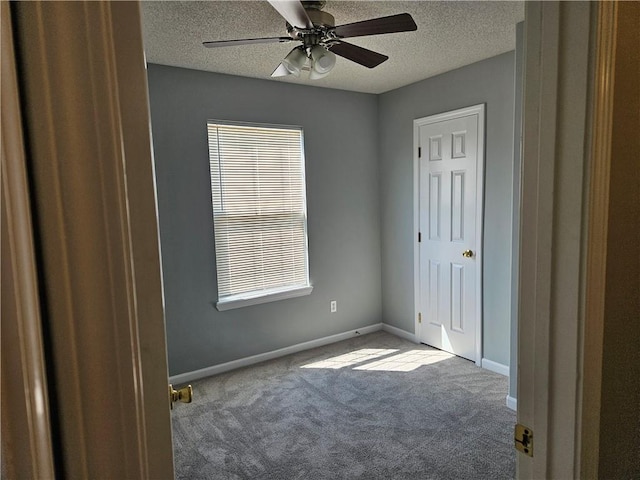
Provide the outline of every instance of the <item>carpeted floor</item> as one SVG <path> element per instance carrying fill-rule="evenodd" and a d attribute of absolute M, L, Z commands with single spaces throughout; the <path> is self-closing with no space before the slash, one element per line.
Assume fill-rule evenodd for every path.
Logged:
<path fill-rule="evenodd" d="M 219 375 L 193 383 L 195 401 L 190 405 L 178 404 L 172 412 L 176 473 L 178 479 L 464 479 L 506 479 L 515 477 L 515 451 L 511 443 L 515 414 L 505 406 L 507 378 L 477 367 L 470 362 L 423 345 L 417 345 L 382 331 Z"/>

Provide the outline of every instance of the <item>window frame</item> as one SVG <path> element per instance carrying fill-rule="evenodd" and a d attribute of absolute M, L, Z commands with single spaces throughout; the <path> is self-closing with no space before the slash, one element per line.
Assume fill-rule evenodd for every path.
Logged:
<path fill-rule="evenodd" d="M 207 133 L 207 142 L 209 166 L 209 177 L 211 188 L 211 208 L 213 224 L 214 254 L 216 258 L 216 269 L 217 300 L 215 304 L 217 310 L 223 311 L 309 295 L 314 290 L 310 280 L 309 263 L 308 218 L 307 205 L 306 162 L 304 144 L 304 130 L 302 126 L 261 123 L 208 119 L 206 123 Z M 300 163 L 302 190 L 302 204 L 304 220 L 304 253 L 306 277 L 306 285 L 292 285 L 273 288 L 266 288 L 222 296 L 219 291 L 219 271 L 217 246 L 215 240 L 215 233 L 216 212 L 215 208 L 212 166 L 214 161 L 211 155 L 211 147 L 209 130 L 212 126 L 260 128 L 264 129 L 293 130 L 300 132 Z M 216 151 L 220 148 L 219 142 Z"/>

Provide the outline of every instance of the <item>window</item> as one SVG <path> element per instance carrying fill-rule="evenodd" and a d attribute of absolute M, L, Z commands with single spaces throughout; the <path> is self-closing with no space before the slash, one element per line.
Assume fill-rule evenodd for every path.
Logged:
<path fill-rule="evenodd" d="M 208 121 L 208 134 L 218 289 L 217 309 L 222 310 L 309 294 L 312 289 L 309 283 L 306 223 L 306 207 L 304 169 L 303 134 L 300 127 L 255 125 Z"/>

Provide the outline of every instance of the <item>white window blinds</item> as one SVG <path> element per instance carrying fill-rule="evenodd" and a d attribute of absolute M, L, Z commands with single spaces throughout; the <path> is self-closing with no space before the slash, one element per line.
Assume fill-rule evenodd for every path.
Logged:
<path fill-rule="evenodd" d="M 267 296 L 309 287 L 306 224 L 306 209 L 302 129 L 295 127 L 278 127 L 222 123 L 209 121 L 208 134 L 219 302 L 218 307 L 226 302 Z"/>

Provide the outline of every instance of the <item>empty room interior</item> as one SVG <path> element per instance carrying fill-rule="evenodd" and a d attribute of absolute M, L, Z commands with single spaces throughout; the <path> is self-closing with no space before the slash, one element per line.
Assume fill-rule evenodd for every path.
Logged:
<path fill-rule="evenodd" d="M 639 2 L 267 1 L 2 2 L 2 363 L 2 478 L 354 479 L 639 478 L 640 317 L 638 237 L 639 10 Z"/>
<path fill-rule="evenodd" d="M 186 478 L 328 478 L 415 478 L 420 469 L 430 478 L 512 478 L 515 474 L 515 453 L 511 440 L 516 400 L 514 322 L 517 245 L 519 149 L 514 148 L 520 113 L 523 2 L 330 2 L 305 2 L 307 8 L 332 13 L 336 26 L 409 12 L 416 25 L 414 30 L 353 39 L 354 44 L 388 54 L 389 60 L 371 69 L 338 55 L 330 74 L 314 80 L 308 66 L 300 74 L 271 78 L 272 69 L 292 50 L 289 42 L 204 48 L 202 42 L 274 36 L 284 32 L 283 16 L 267 2 L 143 2 L 142 8 L 161 245 L 169 377 L 175 387 L 193 383 L 193 405 L 176 404 L 172 413 L 177 477 Z M 220 126 L 295 127 L 301 132 L 306 232 L 308 289 L 300 296 L 222 307 L 211 197 L 224 174 L 213 179 L 211 124 Z M 421 209 L 434 216 L 441 214 L 421 201 L 415 121 L 480 105 L 480 135 L 459 147 L 478 151 L 476 181 L 467 177 L 461 203 L 473 203 L 467 212 L 476 231 L 469 260 L 476 269 L 462 272 L 476 282 L 458 287 L 459 304 L 473 303 L 464 321 L 474 320 L 471 353 L 461 353 L 446 332 L 434 342 L 425 334 L 430 315 L 439 316 L 420 291 L 455 284 L 453 273 L 436 286 L 423 279 L 418 239 L 434 240 L 420 219 Z M 397 425 L 382 418 L 369 418 L 395 407 L 404 418 Z M 321 391 L 334 406 L 325 411 L 312 400 Z M 396 431 L 386 442 L 369 444 L 363 437 L 385 437 L 384 432 Z M 455 185 L 439 201 L 455 204 Z M 342 419 L 348 408 L 365 424 Z M 254 384 L 261 377 L 273 379 L 261 390 Z M 470 440 L 462 447 L 451 430 Z M 230 441 L 239 425 L 244 425 L 243 434 Z M 295 421 L 306 412 L 312 423 Z M 432 160 L 436 160 L 434 148 L 426 147 Z"/>

